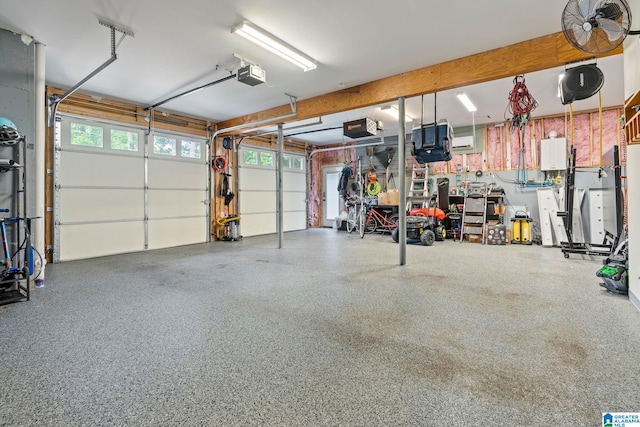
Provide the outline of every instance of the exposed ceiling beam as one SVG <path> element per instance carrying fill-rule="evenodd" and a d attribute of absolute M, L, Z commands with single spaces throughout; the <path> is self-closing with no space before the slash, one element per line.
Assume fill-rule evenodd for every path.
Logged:
<path fill-rule="evenodd" d="M 587 59 L 594 56 L 576 50 L 566 40 L 562 32 L 530 40 L 393 76 L 297 102 L 297 116 L 290 121 L 297 121 L 375 105 L 396 100 L 399 96 L 412 97 L 455 88 L 552 68 Z M 232 127 L 245 123 L 260 121 L 285 114 L 290 109 L 288 104 L 218 123 L 218 129 Z M 600 57 L 622 54 L 622 47 L 620 47 Z"/>

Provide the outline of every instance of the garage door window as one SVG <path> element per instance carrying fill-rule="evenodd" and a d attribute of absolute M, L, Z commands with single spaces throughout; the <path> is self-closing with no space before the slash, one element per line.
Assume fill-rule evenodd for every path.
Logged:
<path fill-rule="evenodd" d="M 72 145 L 101 148 L 103 147 L 103 128 L 98 126 L 94 126 L 72 122 L 70 125 L 70 130 L 71 136 L 70 141 Z"/>
<path fill-rule="evenodd" d="M 274 157 L 273 153 L 267 152 L 261 152 L 260 155 L 260 165 L 266 167 L 273 167 L 274 165 Z"/>
<path fill-rule="evenodd" d="M 303 170 L 304 170 L 304 161 L 303 157 L 299 156 L 293 156 L 292 161 L 292 169 Z"/>
<path fill-rule="evenodd" d="M 181 156 L 189 158 L 196 158 L 198 159 L 202 157 L 202 151 L 201 146 L 203 145 L 199 142 L 194 141 L 182 140 L 181 143 Z"/>
<path fill-rule="evenodd" d="M 172 156 L 176 156 L 176 139 L 168 137 L 156 135 L 153 138 L 153 153 L 156 154 Z"/>
<path fill-rule="evenodd" d="M 276 157 L 276 153 L 272 151 L 265 151 L 258 149 L 243 148 L 242 151 L 242 160 L 244 165 L 251 166 L 257 166 L 271 169 L 275 168 Z M 283 154 L 282 161 L 282 168 L 294 171 L 304 171 L 305 166 L 305 158 L 302 156 L 290 154 Z"/>
<path fill-rule="evenodd" d="M 136 132 L 125 131 L 125 130 L 112 129 L 110 137 L 110 148 L 116 150 L 131 151 L 138 152 L 138 133 Z"/>
<path fill-rule="evenodd" d="M 243 158 L 244 164 L 249 165 L 258 165 L 258 152 L 254 150 L 250 150 L 246 149 L 244 150 L 243 151 Z"/>

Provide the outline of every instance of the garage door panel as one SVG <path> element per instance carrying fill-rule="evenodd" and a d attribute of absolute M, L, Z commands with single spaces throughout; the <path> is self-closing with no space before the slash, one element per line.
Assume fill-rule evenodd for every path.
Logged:
<path fill-rule="evenodd" d="M 306 176 L 300 173 L 284 172 L 283 175 L 283 191 L 297 191 L 306 192 Z"/>
<path fill-rule="evenodd" d="M 304 215 L 300 215 L 301 212 L 284 212 L 283 215 L 284 226 L 283 229 L 285 231 L 293 231 L 306 229 L 306 220 Z"/>
<path fill-rule="evenodd" d="M 148 224 L 149 234 L 149 238 L 148 249 L 154 249 L 192 244 L 206 242 L 207 218 L 203 217 L 201 218 L 161 219 L 149 220 Z"/>
<path fill-rule="evenodd" d="M 276 197 L 274 192 L 268 192 L 242 191 L 242 200 L 240 206 L 240 211 L 241 215 L 251 213 L 274 212 L 277 204 Z"/>
<path fill-rule="evenodd" d="M 277 189 L 276 170 L 269 166 L 252 163 L 240 165 L 238 178 L 239 182 L 238 196 L 239 196 L 242 235 L 246 236 L 275 233 L 276 229 Z M 302 170 L 289 168 L 304 161 L 304 157 L 299 155 L 292 155 L 291 161 L 282 172 L 283 231 L 306 229 L 306 222 L 307 174 Z M 247 159 L 254 162 L 257 154 L 258 164 L 262 161 L 262 155 L 267 152 L 277 155 L 276 151 L 258 147 L 244 147 L 240 152 L 240 161 Z"/>
<path fill-rule="evenodd" d="M 305 194 L 301 193 L 283 192 L 283 211 L 290 211 L 297 210 L 306 211 L 306 207 Z"/>
<path fill-rule="evenodd" d="M 150 158 L 148 176 L 150 188 L 168 188 L 193 189 L 206 188 L 206 183 L 207 175 L 202 172 L 206 170 L 206 165 L 199 163 L 183 161 L 159 160 Z"/>
<path fill-rule="evenodd" d="M 150 219 L 193 216 L 205 216 L 207 211 L 207 206 L 204 202 L 207 198 L 207 193 L 204 191 L 176 190 L 149 190 L 148 195 L 148 200 L 149 206 L 148 215 Z"/>
<path fill-rule="evenodd" d="M 251 236 L 276 233 L 276 216 L 274 211 L 270 213 L 250 214 L 242 215 L 240 223 L 241 236 Z"/>
<path fill-rule="evenodd" d="M 142 187 L 144 183 L 144 161 L 142 157 L 109 155 L 89 153 L 67 152 L 63 151 L 60 160 L 59 170 L 56 174 L 56 180 L 61 187 L 68 186 L 119 187 Z"/>
<path fill-rule="evenodd" d="M 89 221 L 109 221 L 138 219 L 142 221 L 144 217 L 144 190 L 125 190 L 105 189 L 97 190 L 91 189 L 61 188 L 59 192 L 59 210 L 58 215 L 61 223 Z"/>
<path fill-rule="evenodd" d="M 269 169 L 260 169 L 243 167 L 239 169 L 239 179 L 241 183 L 241 188 L 244 190 L 269 191 L 275 191 L 275 170 Z"/>
<path fill-rule="evenodd" d="M 209 241 L 209 210 L 208 191 L 209 165 L 206 160 L 183 157 L 180 150 L 172 158 L 144 157 L 142 148 L 145 143 L 143 132 L 140 128 L 73 117 L 73 123 L 102 128 L 102 146 L 96 134 L 91 134 L 91 146 L 85 145 L 85 139 L 79 139 L 77 145 L 72 145 L 74 136 L 69 125 L 70 118 L 63 117 L 57 142 L 63 148 L 57 155 L 55 166 L 56 183 L 61 187 L 55 193 L 55 233 L 54 261 L 78 259 Z M 138 151 L 115 148 L 109 141 L 113 129 L 127 129 L 129 139 L 137 135 Z M 203 139 L 194 137 L 188 141 L 201 141 L 202 147 L 207 144 Z"/>
<path fill-rule="evenodd" d="M 60 226 L 60 261 L 89 258 L 144 250 L 144 221 L 132 222 L 107 223 L 95 224 L 84 224 Z"/>

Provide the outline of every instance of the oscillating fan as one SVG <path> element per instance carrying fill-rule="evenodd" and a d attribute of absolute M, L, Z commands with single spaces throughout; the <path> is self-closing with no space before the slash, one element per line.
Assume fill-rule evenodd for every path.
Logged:
<path fill-rule="evenodd" d="M 638 32 L 630 31 L 631 19 L 630 8 L 625 0 L 570 0 L 565 7 L 562 16 L 562 24 L 563 32 L 568 41 L 577 49 L 586 53 L 599 54 L 611 51 L 618 47 L 624 40 L 627 34 L 638 34 Z"/>

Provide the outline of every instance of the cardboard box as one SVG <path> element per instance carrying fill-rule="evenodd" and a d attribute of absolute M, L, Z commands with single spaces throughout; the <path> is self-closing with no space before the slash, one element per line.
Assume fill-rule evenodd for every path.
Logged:
<path fill-rule="evenodd" d="M 378 197 L 378 205 L 387 205 L 387 193 L 385 192 L 380 192 L 377 197 Z"/>
<path fill-rule="evenodd" d="M 466 235 L 467 241 L 471 243 L 482 243 L 482 237 L 481 235 L 469 234 L 470 235 Z"/>
<path fill-rule="evenodd" d="M 387 195 L 386 200 L 388 205 L 398 206 L 399 202 L 399 194 L 397 189 L 387 190 Z"/>

